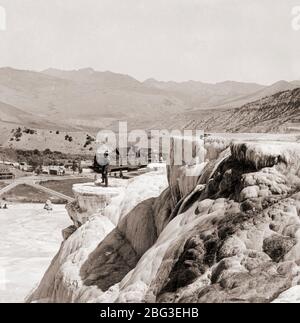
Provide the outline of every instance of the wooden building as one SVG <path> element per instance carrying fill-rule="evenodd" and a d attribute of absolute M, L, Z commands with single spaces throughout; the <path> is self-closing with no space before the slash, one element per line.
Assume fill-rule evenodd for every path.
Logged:
<path fill-rule="evenodd" d="M 5 180 L 14 179 L 15 177 L 15 176 L 9 167 L 2 165 L 0 165 L 0 180 Z"/>

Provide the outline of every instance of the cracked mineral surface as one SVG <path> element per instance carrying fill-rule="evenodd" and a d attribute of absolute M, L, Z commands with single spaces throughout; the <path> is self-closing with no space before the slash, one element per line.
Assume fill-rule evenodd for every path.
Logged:
<path fill-rule="evenodd" d="M 32 302 L 138 302 L 255 303 L 298 301 L 297 293 L 300 282 L 300 147 L 299 143 L 276 140 L 250 140 L 233 138 L 209 138 L 205 143 L 205 157 L 202 164 L 197 166 L 192 176 L 187 176 L 187 168 L 194 167 L 189 164 L 181 167 L 169 165 L 166 172 L 154 171 L 129 181 L 116 196 L 110 198 L 106 208 L 88 214 L 84 222 L 77 221 L 83 212 L 82 205 L 88 209 L 84 193 L 80 194 L 80 187 L 75 188 L 79 197 L 69 213 L 75 224 L 66 232 L 65 239 L 60 250 L 50 266 L 39 286 L 27 299 Z M 89 194 L 89 200 L 94 205 L 102 192 L 95 187 Z"/>

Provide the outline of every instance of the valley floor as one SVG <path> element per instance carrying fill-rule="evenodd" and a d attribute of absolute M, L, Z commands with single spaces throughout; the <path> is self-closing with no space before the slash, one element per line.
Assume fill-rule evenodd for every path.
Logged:
<path fill-rule="evenodd" d="M 54 211 L 50 214 L 43 210 L 43 205 L 39 204 L 15 204 L 9 206 L 8 210 L 0 209 L 0 243 L 1 247 L 0 262 L 0 303 L 5 302 L 23 302 L 28 293 L 38 284 L 44 273 L 60 246 L 62 239 L 61 231 L 71 224 L 64 205 L 54 205 Z"/>

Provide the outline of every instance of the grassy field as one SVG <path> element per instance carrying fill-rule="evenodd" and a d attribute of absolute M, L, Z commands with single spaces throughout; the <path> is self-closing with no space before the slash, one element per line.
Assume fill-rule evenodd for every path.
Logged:
<path fill-rule="evenodd" d="M 76 184 L 83 183 L 92 182 L 92 180 L 87 178 L 82 178 L 84 179 L 74 179 L 62 180 L 54 181 L 56 180 L 40 182 L 40 185 L 45 187 L 51 189 L 68 196 L 73 197 L 74 197 L 74 195 L 72 189 L 73 185 Z"/>
<path fill-rule="evenodd" d="M 26 203 L 45 203 L 47 200 L 51 200 L 52 203 L 57 204 L 64 204 L 67 202 L 66 201 L 50 195 L 44 192 L 34 188 L 25 184 L 20 184 L 8 192 L 3 195 L 1 199 L 5 201 L 11 202 Z"/>

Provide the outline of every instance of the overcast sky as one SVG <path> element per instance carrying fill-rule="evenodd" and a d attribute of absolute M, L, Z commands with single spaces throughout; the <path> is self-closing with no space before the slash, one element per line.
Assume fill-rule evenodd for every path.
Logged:
<path fill-rule="evenodd" d="M 141 81 L 151 77 L 161 80 L 170 80 L 181 81 L 190 79 L 208 82 L 217 82 L 226 80 L 247 81 L 269 84 L 282 79 L 289 80 L 300 79 L 300 31 L 293 30 L 291 26 L 291 11 L 294 5 L 300 5 L 300 0 L 0 0 L 0 5 L 6 9 L 7 17 L 7 31 L 0 31 L 0 66 L 9 66 L 22 69 L 42 70 L 51 67 L 65 69 L 74 69 L 89 67 L 103 71 L 107 70 L 131 75 Z"/>

